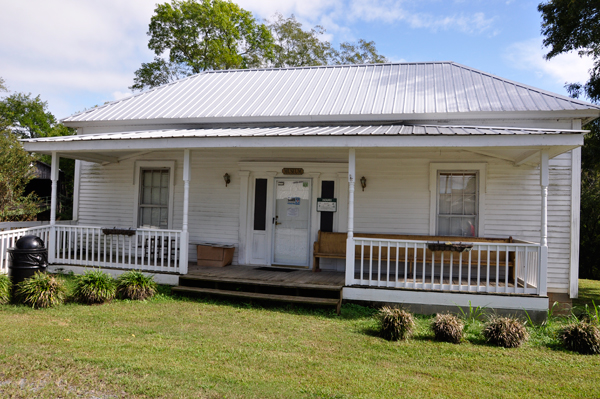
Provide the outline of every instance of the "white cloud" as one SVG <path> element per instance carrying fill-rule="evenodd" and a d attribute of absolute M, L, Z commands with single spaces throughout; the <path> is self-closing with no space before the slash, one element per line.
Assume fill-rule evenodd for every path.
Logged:
<path fill-rule="evenodd" d="M 469 14 L 464 13 L 449 15 L 434 15 L 430 13 L 419 12 L 409 8 L 407 2 L 403 0 L 375 0 L 368 2 L 360 0 L 352 0 L 350 4 L 349 18 L 357 20 L 361 20 L 369 22 L 381 21 L 387 23 L 392 23 L 402 21 L 407 22 L 412 28 L 425 28 L 433 31 L 444 30 L 457 30 L 466 33 L 480 33 L 485 31 L 492 27 L 495 18 L 487 18 L 484 13 L 480 12 Z"/>
<path fill-rule="evenodd" d="M 543 55 L 547 52 L 542 48 L 542 42 L 541 38 L 538 38 L 512 44 L 507 50 L 505 57 L 512 66 L 518 69 L 523 69 L 532 71 L 539 77 L 547 77 L 553 80 L 555 84 L 560 84 L 578 82 L 583 83 L 587 81 L 589 77 L 589 70 L 593 65 L 593 59 L 589 57 L 581 57 L 575 52 L 559 55 L 549 60 L 545 60 Z"/>
<path fill-rule="evenodd" d="M 146 33 L 149 21 L 154 9 L 154 3 L 147 0 L 104 0 L 100 2 L 69 0 L 57 0 L 53 1 L 35 0 L 22 1 L 0 0 L 0 35 L 3 39 L 0 43 L 0 73 L 13 91 L 41 93 L 43 99 L 54 98 L 66 93 L 87 91 L 108 96 L 111 91 L 126 90 L 133 80 L 133 71 L 139 67 L 141 59 L 151 59 L 151 52 L 146 48 L 147 40 Z M 79 108 L 87 105 L 78 103 Z M 54 104 L 50 103 L 52 113 Z"/>

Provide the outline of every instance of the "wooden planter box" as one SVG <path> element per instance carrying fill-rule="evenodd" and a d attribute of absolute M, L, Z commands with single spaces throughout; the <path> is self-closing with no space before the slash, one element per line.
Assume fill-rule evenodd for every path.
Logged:
<path fill-rule="evenodd" d="M 226 245 L 207 243 L 197 244 L 197 265 L 202 266 L 223 267 L 231 264 L 235 248 L 233 245 Z"/>

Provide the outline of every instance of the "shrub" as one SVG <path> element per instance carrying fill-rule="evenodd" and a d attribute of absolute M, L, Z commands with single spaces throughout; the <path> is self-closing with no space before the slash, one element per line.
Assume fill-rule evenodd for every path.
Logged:
<path fill-rule="evenodd" d="M 497 346 L 508 348 L 514 348 L 518 347 L 529 337 L 524 324 L 518 319 L 507 317 L 494 317 L 487 323 L 483 331 L 483 335 L 488 343 Z"/>
<path fill-rule="evenodd" d="M 0 274 L 0 304 L 6 304 L 10 302 L 11 281 L 8 275 L 2 274 Z"/>
<path fill-rule="evenodd" d="M 32 306 L 34 308 L 46 308 L 58 305 L 63 303 L 66 296 L 66 288 L 62 280 L 56 276 L 45 273 L 37 272 L 31 277 L 26 279 L 17 285 L 15 295 L 18 301 L 24 304 Z"/>
<path fill-rule="evenodd" d="M 88 271 L 81 275 L 77 276 L 73 295 L 76 301 L 89 304 L 101 304 L 111 300 L 115 297 L 116 290 L 114 278 L 100 270 L 94 270 L 92 271 Z"/>
<path fill-rule="evenodd" d="M 562 330 L 559 337 L 566 349 L 577 352 L 581 354 L 600 354 L 600 329 L 591 323 L 578 321 L 567 326 Z"/>
<path fill-rule="evenodd" d="M 394 341 L 407 339 L 412 333 L 415 326 L 415 322 L 413 316 L 410 312 L 397 308 L 386 306 L 381 308 L 378 314 L 380 323 L 380 335 L 385 339 Z"/>
<path fill-rule="evenodd" d="M 452 314 L 437 314 L 432 323 L 431 327 L 434 333 L 436 340 L 458 344 L 462 341 L 464 324 L 458 317 Z"/>
<path fill-rule="evenodd" d="M 117 284 L 117 293 L 122 299 L 142 300 L 153 297 L 157 289 L 157 284 L 153 281 L 153 277 L 144 275 L 141 271 L 130 271 L 119 276 L 116 282 Z"/>

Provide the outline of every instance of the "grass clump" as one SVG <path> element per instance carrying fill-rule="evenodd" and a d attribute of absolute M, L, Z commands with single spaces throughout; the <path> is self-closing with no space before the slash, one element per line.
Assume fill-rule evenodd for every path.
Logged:
<path fill-rule="evenodd" d="M 460 343 L 463 337 L 464 324 L 457 316 L 448 313 L 446 314 L 437 314 L 433 320 L 431 326 L 436 340 L 444 342 L 448 342 L 456 344 Z"/>
<path fill-rule="evenodd" d="M 520 346 L 529 337 L 524 324 L 519 320 L 515 318 L 505 317 L 494 317 L 486 323 L 483 333 L 487 343 L 506 348 L 515 348 Z"/>
<path fill-rule="evenodd" d="M 11 282 L 9 277 L 5 274 L 0 274 L 0 305 L 4 304 L 8 304 L 10 302 Z"/>
<path fill-rule="evenodd" d="M 147 276 L 140 271 L 133 270 L 123 274 L 117 278 L 116 285 L 117 294 L 118 294 L 120 298 L 135 300 L 144 300 L 153 297 L 157 290 L 157 285 L 153 280 L 153 276 Z"/>
<path fill-rule="evenodd" d="M 559 337 L 566 349 L 583 354 L 600 354 L 600 329 L 595 325 L 591 323 L 583 321 L 577 321 L 566 326 L 561 332 Z"/>
<path fill-rule="evenodd" d="M 413 315 L 409 312 L 403 309 L 387 306 L 383 306 L 378 313 L 378 317 L 380 322 L 380 334 L 384 339 L 394 341 L 408 339 L 414 330 L 415 326 L 415 321 Z"/>
<path fill-rule="evenodd" d="M 73 295 L 77 302 L 88 304 L 102 304 L 111 300 L 116 296 L 116 287 L 114 279 L 109 275 L 99 270 L 93 270 L 91 271 L 87 271 L 82 275 L 76 276 L 76 280 Z"/>
<path fill-rule="evenodd" d="M 32 277 L 26 279 L 18 284 L 15 295 L 19 301 L 34 308 L 47 308 L 62 304 L 66 296 L 66 288 L 62 280 L 56 276 L 40 272 L 36 272 Z"/>

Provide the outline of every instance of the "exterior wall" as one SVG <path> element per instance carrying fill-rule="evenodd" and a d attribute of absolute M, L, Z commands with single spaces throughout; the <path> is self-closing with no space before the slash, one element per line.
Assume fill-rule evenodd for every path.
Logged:
<path fill-rule="evenodd" d="M 507 237 L 538 242 L 540 237 L 540 192 L 539 167 L 527 165 L 515 166 L 510 162 L 461 150 L 395 150 L 357 149 L 356 177 L 367 177 L 367 187 L 363 192 L 357 183 L 355 198 L 355 231 L 369 233 L 392 233 L 429 234 L 429 163 L 434 162 L 487 162 L 487 187 L 485 202 L 480 210 L 484 219 L 484 229 L 479 235 L 494 237 Z M 213 242 L 239 245 L 240 228 L 240 168 L 239 161 L 281 161 L 278 169 L 293 166 L 294 161 L 327 162 L 347 162 L 348 150 L 319 149 L 308 151 L 296 149 L 282 150 L 230 150 L 216 151 L 192 150 L 189 217 L 190 243 Z M 82 163 L 79 191 L 79 223 L 106 226 L 133 227 L 134 197 L 134 171 L 136 160 L 164 160 L 175 161 L 173 229 L 181 229 L 182 220 L 183 186 L 182 179 L 183 151 L 166 151 L 103 166 L 98 164 Z M 550 177 L 548 219 L 549 245 L 548 292 L 569 293 L 569 283 L 571 248 L 571 152 L 550 160 Z M 345 231 L 345 210 L 341 208 L 337 218 L 337 231 Z M 322 267 L 343 270 L 343 262 L 323 260 Z M 224 173 L 231 174 L 231 183 L 226 188 L 223 178 Z M 195 247 L 190 246 L 190 261 L 196 260 Z M 341 198 L 347 187 L 338 191 Z M 233 261 L 238 263 L 238 248 Z"/>

